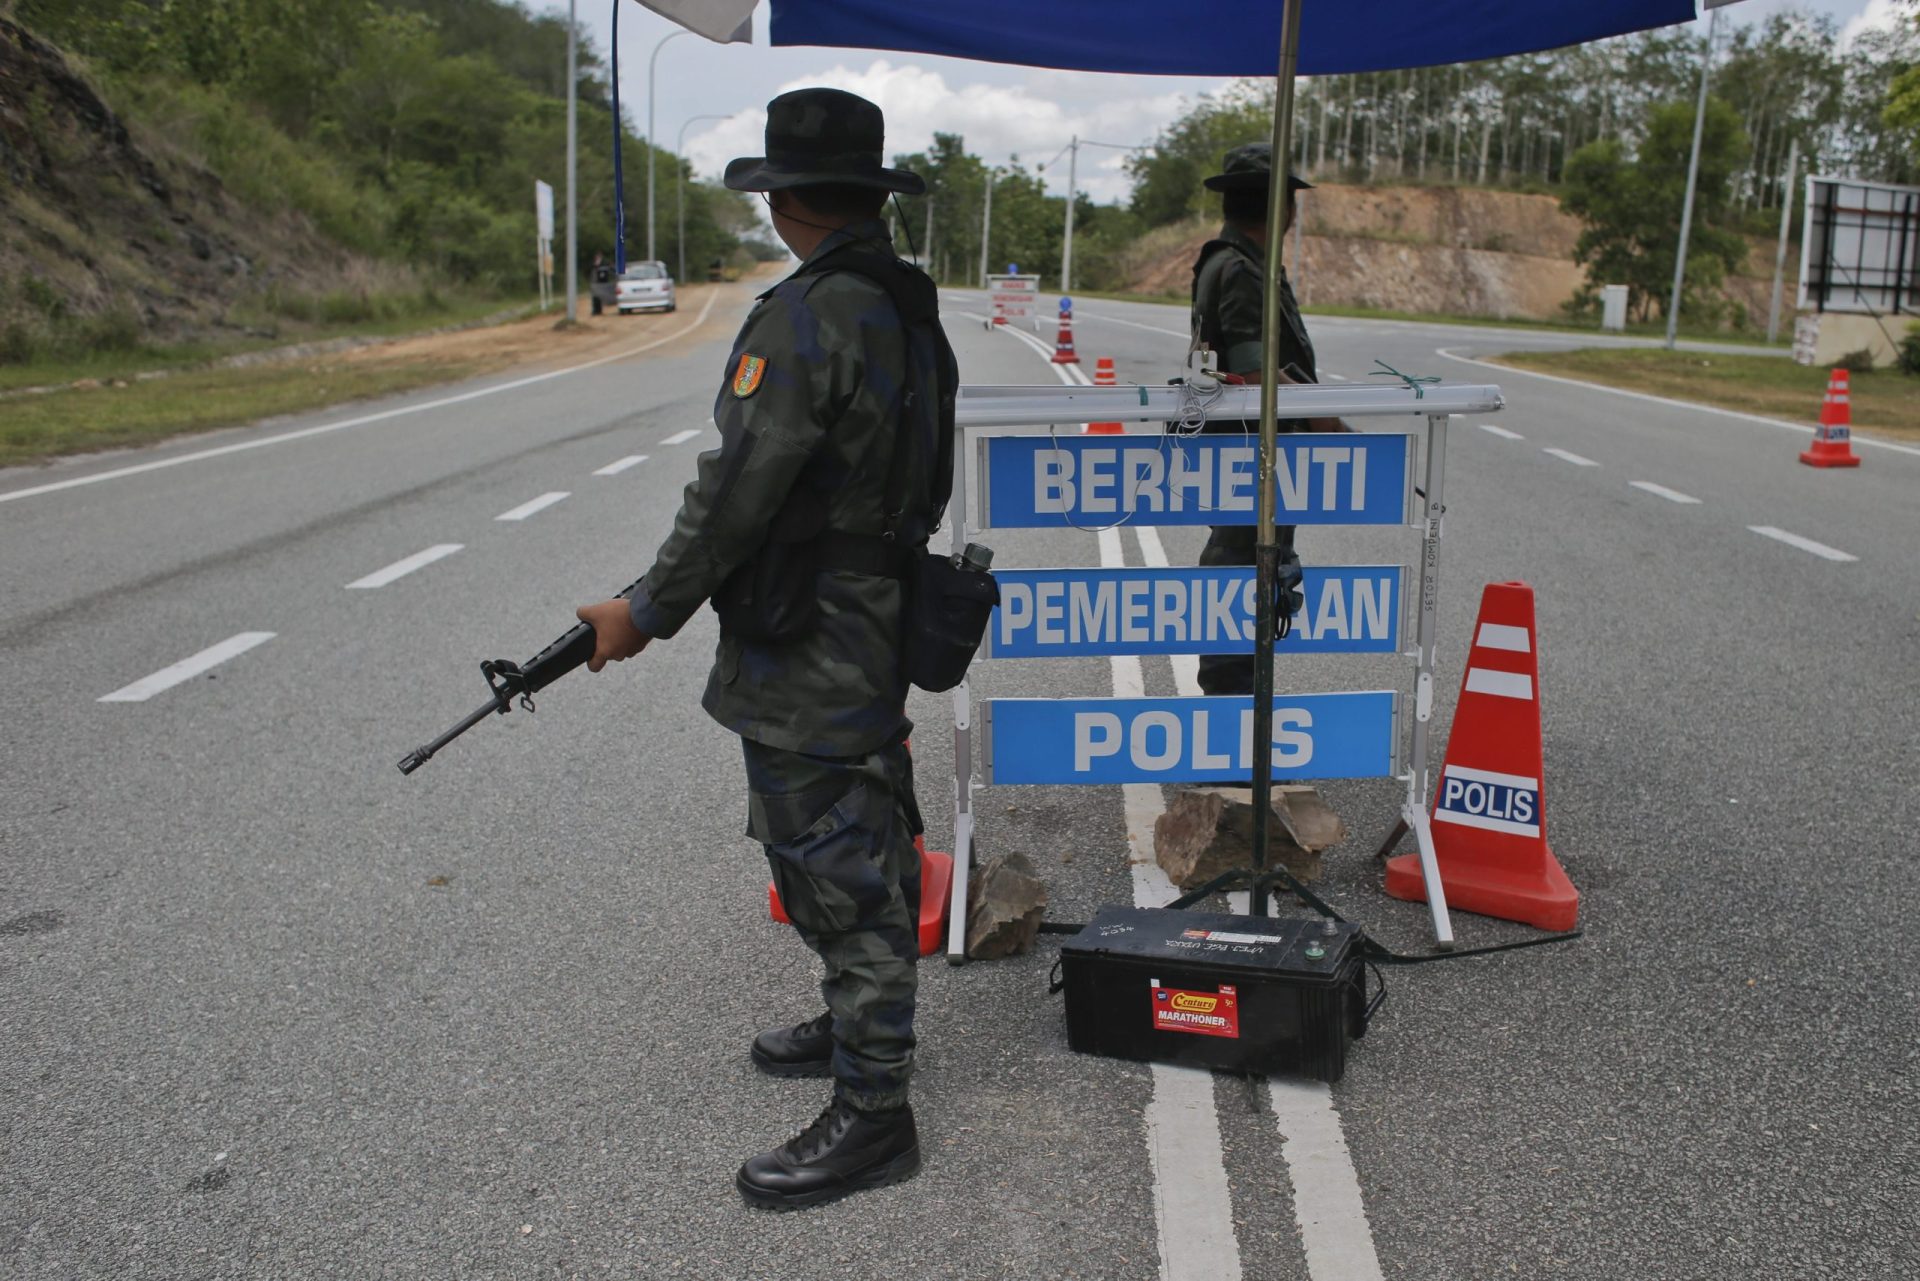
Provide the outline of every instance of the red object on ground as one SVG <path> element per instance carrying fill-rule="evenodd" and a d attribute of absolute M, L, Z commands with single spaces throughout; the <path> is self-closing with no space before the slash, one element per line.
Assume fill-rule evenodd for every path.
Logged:
<path fill-rule="evenodd" d="M 1113 359 L 1109 357 L 1099 357 L 1096 361 L 1096 369 L 1093 381 L 1093 386 L 1116 386 L 1117 382 Z M 1085 434 L 1123 434 L 1124 424 L 1117 422 L 1089 422 L 1085 428 Z"/>
<path fill-rule="evenodd" d="M 991 323 L 997 326 L 1003 326 L 1008 323 L 1005 313 L 1005 304 L 997 300 L 994 304 L 994 312 Z"/>
<path fill-rule="evenodd" d="M 1845 368 L 1831 371 L 1828 387 L 1823 399 L 1819 425 L 1812 447 L 1799 455 L 1799 460 L 1806 465 L 1825 468 L 1858 466 L 1861 460 L 1852 452 L 1850 442 L 1850 374 Z"/>
<path fill-rule="evenodd" d="M 1431 807 L 1432 835 L 1448 906 L 1556 931 L 1570 930 L 1577 924 L 1579 895 L 1549 848 L 1545 835 L 1542 726 L 1533 588 L 1522 582 L 1488 584 L 1485 588 L 1444 761 Z M 1396 898 L 1423 902 L 1426 896 L 1417 853 L 1388 860 L 1385 890 Z"/>
<path fill-rule="evenodd" d="M 1071 311 L 1060 312 L 1056 349 L 1051 363 L 1062 364 L 1079 364 L 1079 359 L 1076 352 L 1071 328 L 1072 320 Z"/>
<path fill-rule="evenodd" d="M 918 942 L 920 955 L 929 956 L 942 949 L 946 938 L 953 869 L 952 856 L 944 852 L 926 850 L 923 837 L 915 837 L 915 845 L 921 856 L 921 880 Z M 776 887 L 770 882 L 768 889 L 769 909 L 772 920 L 785 924 L 792 924 L 785 912 Z"/>

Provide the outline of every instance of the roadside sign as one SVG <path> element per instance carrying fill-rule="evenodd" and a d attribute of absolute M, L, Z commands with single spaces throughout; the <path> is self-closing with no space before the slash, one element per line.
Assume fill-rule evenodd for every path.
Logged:
<path fill-rule="evenodd" d="M 991 436 L 983 438 L 984 500 L 980 528 L 1101 528 L 1124 522 L 1146 525 L 1250 525 L 1256 520 L 1255 469 L 1258 443 L 1250 436 L 1235 434 L 1178 437 L 1135 434 L 1127 436 Z M 1284 524 L 1403 525 L 1409 518 L 1411 437 L 1402 433 L 1312 434 L 1280 436 L 1275 475 L 1279 521 Z"/>
<path fill-rule="evenodd" d="M 1024 320 L 1037 323 L 1036 307 L 1039 279 L 1038 275 L 1006 274 L 990 274 L 987 278 L 991 302 L 996 307 L 996 313 L 1009 321 Z"/>
<path fill-rule="evenodd" d="M 996 570 L 1001 597 L 989 627 L 985 655 L 994 659 L 1118 655 L 1224 654 L 1253 652 L 1255 592 L 1254 570 L 1246 567 L 1073 569 Z M 1398 652 L 1405 569 L 1397 566 L 1307 566 L 1301 588 L 1303 603 L 1287 636 L 1276 642 L 1276 653 L 1391 653 Z"/>
<path fill-rule="evenodd" d="M 1243 783 L 1252 777 L 1253 700 L 1249 697 L 1200 697 L 1170 698 L 996 699 L 985 702 L 988 774 L 993 784 L 1104 784 L 1146 782 Z M 1373 691 L 1276 696 L 1271 749 L 1274 779 L 1372 778 L 1392 776 L 1396 693 Z"/>
<path fill-rule="evenodd" d="M 536 179 L 534 185 L 535 189 L 537 232 L 539 239 L 550 242 L 555 235 L 554 216 L 554 192 L 552 187 L 545 182 Z"/>

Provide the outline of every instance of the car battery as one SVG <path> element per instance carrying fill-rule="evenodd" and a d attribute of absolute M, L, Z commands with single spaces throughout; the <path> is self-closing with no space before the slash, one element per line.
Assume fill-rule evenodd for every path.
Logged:
<path fill-rule="evenodd" d="M 1070 1047 L 1077 1052 L 1256 1073 L 1299 1074 L 1334 1083 L 1344 1072 L 1348 1041 L 1363 1034 L 1368 1016 L 1360 928 L 1349 923 L 1315 918 L 1270 918 L 1159 909 L 1108 907 L 1062 945 L 1061 964 Z"/>

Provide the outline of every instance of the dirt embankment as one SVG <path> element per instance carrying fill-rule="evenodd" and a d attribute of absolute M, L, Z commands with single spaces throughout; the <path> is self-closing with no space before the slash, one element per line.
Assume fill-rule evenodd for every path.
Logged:
<path fill-rule="evenodd" d="M 146 338 L 214 337 L 240 327 L 228 314 L 237 302 L 272 289 L 295 293 L 392 286 L 399 269 L 352 254 L 317 233 L 303 218 L 245 208 L 210 171 L 156 139 L 133 132 L 61 50 L 0 15 L 0 329 L 12 317 L 123 315 Z"/>
<path fill-rule="evenodd" d="M 1463 188 L 1365 187 L 1323 184 L 1302 195 L 1304 261 L 1295 278 L 1305 304 L 1518 319 L 1559 319 L 1562 306 L 1585 281 L 1584 269 L 1572 259 L 1581 224 L 1561 210 L 1555 197 Z M 1143 294 L 1187 294 L 1194 255 L 1215 230 L 1211 223 L 1199 223 L 1148 238 L 1130 274 L 1132 289 Z M 1771 288 L 1772 244 L 1753 240 L 1744 273 L 1728 281 L 1726 296 L 1745 310 L 1749 326 L 1764 326 Z M 1789 280 L 1796 268 L 1790 253 Z"/>

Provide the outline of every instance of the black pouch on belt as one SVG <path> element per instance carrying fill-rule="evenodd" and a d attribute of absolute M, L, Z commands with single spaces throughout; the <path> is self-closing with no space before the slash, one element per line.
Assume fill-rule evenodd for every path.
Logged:
<path fill-rule="evenodd" d="M 825 497 L 804 483 L 795 486 L 773 520 L 765 543 L 752 559 L 728 576 L 711 602 L 723 628 L 746 641 L 763 644 L 786 644 L 810 633 L 818 622 L 820 610 L 816 577 L 821 568 L 822 540 L 829 514 Z"/>
<path fill-rule="evenodd" d="M 908 601 L 904 653 L 905 676 L 915 686 L 933 692 L 949 690 L 962 680 L 984 637 L 992 611 L 1001 597 L 996 581 L 989 571 L 955 563 L 955 558 L 922 551 L 910 556 L 907 586 Z"/>

